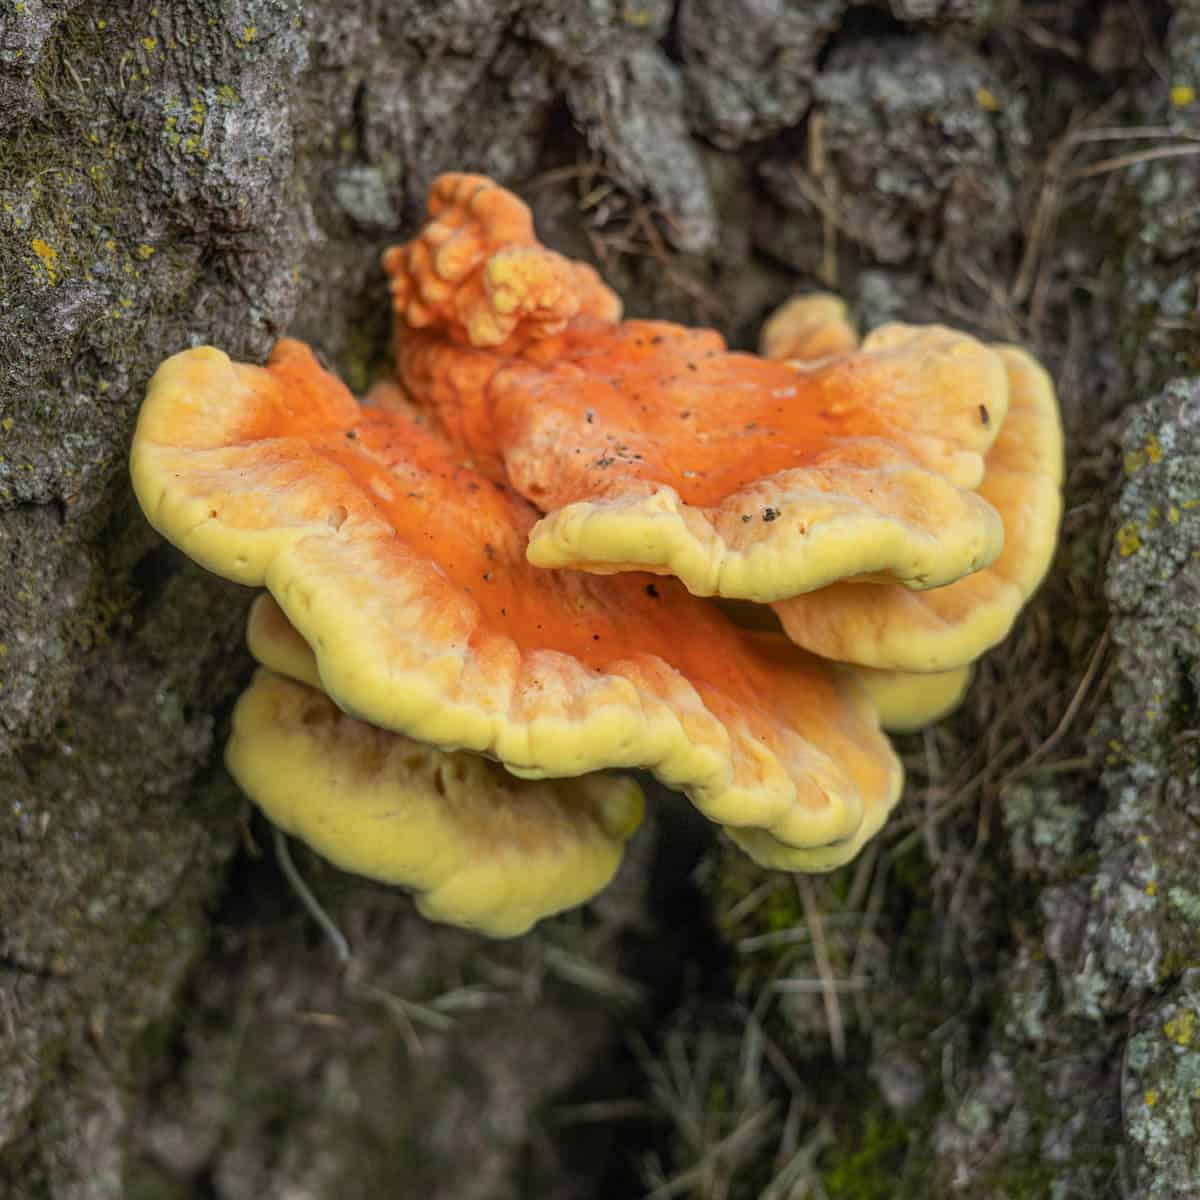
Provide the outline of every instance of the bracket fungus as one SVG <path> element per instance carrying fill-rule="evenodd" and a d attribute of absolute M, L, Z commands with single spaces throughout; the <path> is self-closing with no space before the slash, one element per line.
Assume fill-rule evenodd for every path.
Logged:
<path fill-rule="evenodd" d="M 584 316 L 608 323 L 620 319 L 621 301 L 589 265 L 570 260 L 537 242 L 529 209 L 519 199 L 481 175 L 447 174 L 434 181 L 426 208 L 430 218 L 418 237 L 385 252 L 383 262 L 391 281 L 393 310 L 408 329 L 446 328 L 471 345 L 512 349 L 564 331 L 570 320 Z"/>
<path fill-rule="evenodd" d="M 1026 351 L 1011 345 L 991 347 L 1005 367 L 1008 396 L 1007 412 L 999 421 L 995 439 L 986 453 L 978 495 L 999 513 L 1005 534 L 1002 552 L 992 563 L 957 581 L 921 592 L 884 582 L 871 587 L 847 580 L 774 604 L 775 611 L 791 640 L 823 656 L 892 672 L 951 672 L 973 661 L 1006 636 L 1022 607 L 1042 581 L 1053 556 L 1061 512 L 1062 434 L 1053 384 L 1047 372 Z M 797 333 L 807 315 L 809 326 L 841 339 L 849 335 L 845 315 L 827 309 L 825 296 L 795 300 L 776 315 L 776 341 L 772 347 L 769 323 L 763 337 L 763 353 L 823 354 L 821 343 L 805 345 Z M 790 340 L 778 328 L 792 321 Z"/>
<path fill-rule="evenodd" d="M 762 855 L 797 866 L 831 866 L 877 829 L 900 794 L 901 772 L 871 704 L 854 682 L 778 636 L 746 633 L 672 580 L 540 570 L 526 562 L 525 544 L 538 513 L 505 484 L 474 471 L 395 385 L 383 385 L 364 407 L 296 341 L 279 342 L 265 368 L 236 364 L 211 347 L 186 351 L 163 363 L 149 386 L 130 460 L 135 489 L 151 524 L 207 568 L 244 584 L 265 585 L 313 654 L 319 687 L 346 715 L 444 750 L 485 754 L 522 779 L 562 778 L 613 768 L 642 768 L 686 794 L 715 823 L 751 830 Z M 313 682 L 309 667 L 290 672 Z"/>
<path fill-rule="evenodd" d="M 232 775 L 277 827 L 300 838 L 342 869 L 414 890 L 423 915 L 499 937 L 524 933 L 537 919 L 584 903 L 609 882 L 642 815 L 642 792 L 631 776 L 599 772 L 568 780 L 522 781 L 480 755 L 442 750 L 349 717 L 321 691 L 314 653 L 267 594 L 253 603 L 247 627 L 247 644 L 262 666 L 235 707 L 226 760 Z"/>
<path fill-rule="evenodd" d="M 573 278 L 558 255 L 534 252 L 529 212 L 520 200 L 479 176 L 446 176 L 435 186 L 429 224 L 412 242 L 385 255 L 396 317 L 395 352 L 400 383 L 441 423 L 460 450 L 508 481 L 545 514 L 532 531 L 528 553 L 535 566 L 606 572 L 641 570 L 677 576 L 693 593 L 766 601 L 785 599 L 843 579 L 893 579 L 914 589 L 946 584 L 993 561 L 1004 541 L 1000 517 L 975 491 L 1007 405 L 1007 379 L 1001 356 L 972 338 L 943 327 L 885 326 L 848 351 L 809 361 L 783 362 L 728 350 L 719 334 L 658 321 L 617 319 L 617 308 L 603 309 L 590 275 L 568 297 Z M 509 263 L 520 253 L 519 287 L 510 282 Z M 522 231 L 519 244 L 504 242 L 515 227 Z"/>
<path fill-rule="evenodd" d="M 199 563 L 236 582 L 268 589 L 252 608 L 247 642 L 262 666 L 237 706 L 227 760 L 234 775 L 271 818 L 343 867 L 413 888 L 426 915 L 504 936 L 587 898 L 609 879 L 641 814 L 641 791 L 620 771 L 643 770 L 682 793 L 765 866 L 823 871 L 848 860 L 880 827 L 901 793 L 902 769 L 882 728 L 905 731 L 935 719 L 961 699 L 973 660 L 1004 633 L 1048 566 L 1058 521 L 1061 445 L 1050 380 L 1028 355 L 939 327 L 884 326 L 858 341 L 841 302 L 824 295 L 793 300 L 767 322 L 760 356 L 730 352 L 715 332 L 621 317 L 620 302 L 593 270 L 540 246 L 524 203 L 481 176 L 450 175 L 434 183 L 427 226 L 385 256 L 396 317 L 396 374 L 359 402 L 299 341 L 279 341 L 265 367 L 240 364 L 206 346 L 167 359 L 151 381 L 130 456 L 135 491 L 150 522 Z"/>

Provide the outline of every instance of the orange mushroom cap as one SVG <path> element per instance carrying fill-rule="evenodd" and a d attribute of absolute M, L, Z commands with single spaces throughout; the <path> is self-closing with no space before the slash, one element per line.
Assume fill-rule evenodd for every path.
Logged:
<path fill-rule="evenodd" d="M 827 658 L 903 672 L 945 672 L 969 663 L 1006 637 L 1022 607 L 1039 585 L 1052 560 L 1061 512 L 1062 434 L 1053 385 L 1045 370 L 1026 352 L 1014 346 L 996 346 L 1008 376 L 1009 408 L 995 442 L 987 453 L 979 495 L 999 513 L 1006 533 L 1003 550 L 995 561 L 972 575 L 938 588 L 917 593 L 895 585 L 842 582 L 773 605 L 785 630 L 796 643 Z"/>
<path fill-rule="evenodd" d="M 483 259 L 493 241 L 486 209 L 516 202 L 498 189 L 443 179 L 435 189 L 434 218 L 419 237 L 385 257 L 397 298 L 396 358 L 401 381 L 440 421 L 453 441 L 488 473 L 504 478 L 548 515 L 532 531 L 528 554 L 534 565 L 614 572 L 638 569 L 678 576 L 692 592 L 767 601 L 786 598 L 847 577 L 881 577 L 924 588 L 949 582 L 992 561 L 1003 543 L 999 518 L 973 490 L 1007 404 L 1006 374 L 998 355 L 971 338 L 940 327 L 889 326 L 876 331 L 859 349 L 800 366 L 728 351 L 718 334 L 662 322 L 616 319 L 588 305 L 584 287 L 574 316 L 555 290 L 554 322 L 540 324 L 537 335 L 497 341 L 490 324 L 479 337 L 456 313 L 456 254 L 447 273 L 423 246 L 449 226 L 473 246 L 476 273 L 461 285 L 466 308 L 474 306 L 492 261 L 505 265 L 506 245 Z M 427 294 L 442 297 L 440 310 L 424 303 L 411 319 L 407 297 Z M 567 285 L 565 267 L 554 274 L 556 289 Z"/>
<path fill-rule="evenodd" d="M 350 715 L 439 747 L 487 753 L 520 777 L 539 778 L 581 774 L 607 767 L 646 767 L 668 786 L 683 789 L 710 818 L 727 826 L 756 828 L 797 865 L 831 866 L 867 825 L 875 828 L 900 794 L 901 772 L 869 701 L 817 659 L 791 646 L 763 645 L 671 581 L 535 570 L 523 550 L 537 513 L 501 482 L 478 475 L 408 405 L 394 385 L 379 391 L 376 407 L 361 407 L 300 342 L 282 341 L 265 368 L 237 365 L 211 347 L 186 351 L 159 367 L 143 407 L 130 461 L 135 488 L 150 522 L 204 566 L 245 584 L 265 584 L 313 651 L 322 688 Z"/>

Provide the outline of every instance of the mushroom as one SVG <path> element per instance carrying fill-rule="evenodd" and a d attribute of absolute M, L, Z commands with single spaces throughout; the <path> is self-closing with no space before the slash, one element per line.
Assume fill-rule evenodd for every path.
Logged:
<path fill-rule="evenodd" d="M 513 348 L 561 332 L 571 318 L 586 316 L 610 323 L 620 318 L 621 301 L 590 266 L 570 260 L 536 242 L 530 210 L 523 202 L 482 175 L 446 174 L 433 182 L 427 206 L 430 220 L 414 240 L 386 251 L 383 262 L 391 280 L 393 309 L 411 329 L 440 325 L 469 345 Z"/>
<path fill-rule="evenodd" d="M 533 568 L 523 552 L 538 513 L 501 480 L 476 472 L 394 385 L 384 385 L 365 408 L 296 341 L 280 341 L 265 368 L 235 364 L 212 347 L 186 351 L 164 362 L 150 383 L 130 457 L 135 490 L 150 522 L 202 565 L 237 582 L 266 586 L 314 655 L 320 687 L 344 714 L 441 749 L 489 755 L 514 775 L 531 780 L 575 776 L 610 768 L 646 768 L 667 786 L 684 791 L 711 820 L 746 833 L 752 852 L 772 862 L 823 869 L 845 860 L 880 824 L 900 794 L 901 770 L 865 693 L 822 661 L 779 638 L 745 633 L 672 580 L 631 573 L 613 577 Z M 332 740 L 366 738 L 358 728 L 336 723 Z"/>
<path fill-rule="evenodd" d="M 540 918 L 584 903 L 609 882 L 643 813 L 641 790 L 630 776 L 600 772 L 573 779 L 534 781 L 516 779 L 497 764 L 475 754 L 442 750 L 345 715 L 320 689 L 314 654 L 268 595 L 262 595 L 252 605 L 247 635 L 252 654 L 263 664 L 235 707 L 226 761 L 233 777 L 279 829 L 300 838 L 338 867 L 373 879 L 414 889 L 418 909 L 427 917 L 501 938 L 521 934 Z"/>
<path fill-rule="evenodd" d="M 848 578 L 896 581 L 911 589 L 944 585 L 990 563 L 1002 548 L 1003 532 L 997 512 L 975 491 L 983 477 L 983 461 L 1005 417 L 1008 384 L 1002 356 L 972 338 L 942 327 L 884 326 L 855 348 L 811 361 L 784 362 L 728 351 L 718 333 L 656 321 L 618 319 L 595 300 L 598 284 L 586 273 L 576 285 L 562 258 L 531 246 L 532 226 L 522 202 L 481 177 L 445 176 L 435 185 L 430 222 L 417 239 L 385 255 L 397 318 L 395 344 L 399 380 L 481 470 L 507 481 L 546 515 L 532 528 L 527 555 L 534 565 L 604 573 L 643 570 L 676 576 L 694 593 L 774 602 Z M 504 286 L 518 253 L 520 287 Z M 521 239 L 511 246 L 505 241 L 515 227 Z"/>
<path fill-rule="evenodd" d="M 1026 351 L 1011 345 L 992 346 L 1007 375 L 1008 409 L 1001 421 L 990 412 L 987 419 L 999 422 L 997 437 L 984 456 L 984 474 L 977 493 L 1000 514 L 1004 531 L 1004 549 L 991 564 L 956 582 L 919 592 L 895 585 L 843 581 L 772 605 L 791 640 L 825 657 L 888 671 L 909 672 L 951 672 L 973 661 L 1006 636 L 1022 607 L 1041 582 L 1053 557 L 1061 511 L 1062 433 L 1053 384 L 1045 370 Z M 844 314 L 828 307 L 829 297 L 816 296 L 794 299 L 770 320 L 764 333 L 764 351 L 790 355 L 824 352 L 815 329 L 828 338 L 844 338 L 849 330 Z M 794 336 L 788 341 L 779 332 L 789 320 L 796 329 L 808 318 L 810 344 Z M 894 681 L 889 693 L 899 699 L 898 685 Z M 929 686 L 914 679 L 914 690 Z M 775 326 L 775 342 L 767 335 Z M 926 709 L 915 699 L 918 713 Z"/>
<path fill-rule="evenodd" d="M 952 712 L 961 702 L 970 683 L 972 670 L 969 665 L 938 672 L 917 673 L 839 664 L 839 670 L 854 681 L 869 697 L 878 714 L 882 728 L 894 733 L 910 733 L 925 728 Z"/>
<path fill-rule="evenodd" d="M 849 320 L 846 304 L 839 298 L 826 293 L 815 293 L 793 297 L 768 317 L 760 333 L 759 350 L 764 357 L 775 360 L 801 360 L 811 362 L 834 355 L 849 353 L 858 348 L 859 339 Z"/>
<path fill-rule="evenodd" d="M 277 823 L 347 869 L 413 888 L 426 915 L 505 936 L 589 897 L 609 880 L 642 811 L 638 786 L 614 771 L 643 769 L 682 792 L 763 865 L 821 871 L 849 860 L 881 826 L 900 793 L 903 772 L 882 729 L 913 730 L 955 706 L 970 680 L 970 662 L 1005 633 L 1050 562 L 1060 508 L 1061 433 L 1050 379 L 1028 354 L 939 327 L 884 326 L 858 341 L 841 300 L 821 295 L 793 299 L 766 323 L 761 356 L 729 352 L 717 333 L 621 316 L 619 301 L 592 270 L 540 246 L 523 202 L 481 176 L 449 175 L 435 182 L 425 229 L 385 256 L 395 310 L 398 381 L 379 384 L 362 406 L 301 342 L 281 340 L 264 368 L 234 363 L 213 347 L 188 350 L 164 362 L 150 384 L 130 456 L 134 488 L 150 522 L 202 565 L 240 583 L 269 589 L 252 608 L 247 641 L 262 666 L 237 706 L 226 761 L 243 787 Z"/>

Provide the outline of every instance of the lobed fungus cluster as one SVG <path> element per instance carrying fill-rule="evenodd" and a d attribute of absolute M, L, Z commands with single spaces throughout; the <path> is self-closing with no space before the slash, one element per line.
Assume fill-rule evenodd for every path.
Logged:
<path fill-rule="evenodd" d="M 484 177 L 448 174 L 434 183 L 425 228 L 385 256 L 395 312 L 395 375 L 360 402 L 298 341 L 281 340 L 264 367 L 236 364 L 216 348 L 190 349 L 164 362 L 151 382 L 131 452 L 134 487 L 150 523 L 210 571 L 267 591 L 252 605 L 247 640 L 260 668 L 236 707 L 226 761 L 243 788 L 277 824 L 346 869 L 411 888 L 426 915 L 503 937 L 588 898 L 608 882 L 643 811 L 637 769 L 680 791 L 760 863 L 782 869 L 825 870 L 849 860 L 880 827 L 901 793 L 902 771 L 883 729 L 918 728 L 958 702 L 972 661 L 1003 637 L 1049 564 L 1059 515 L 1060 433 L 1051 381 L 1028 354 L 939 327 L 884 326 L 858 341 L 839 302 L 824 295 L 793 300 L 766 323 L 760 355 L 730 352 L 716 332 L 621 317 L 621 303 L 592 270 L 538 244 L 526 205 Z"/>

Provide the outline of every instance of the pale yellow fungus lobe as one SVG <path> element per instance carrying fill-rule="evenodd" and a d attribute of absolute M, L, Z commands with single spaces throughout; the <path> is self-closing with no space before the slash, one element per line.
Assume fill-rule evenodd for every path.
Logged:
<path fill-rule="evenodd" d="M 844 663 L 840 669 L 853 679 L 866 693 L 879 714 L 881 725 L 891 733 L 915 732 L 941 719 L 959 706 L 971 681 L 972 668 L 968 665 L 941 672 L 917 673 L 859 667 Z"/>
<path fill-rule="evenodd" d="M 341 869 L 414 890 L 418 909 L 428 918 L 470 928 L 494 937 L 518 936 L 542 918 L 586 902 L 610 881 L 620 862 L 625 842 L 639 824 L 643 805 L 640 790 L 632 778 L 596 773 L 576 779 L 525 782 L 476 754 L 446 752 L 347 716 L 322 692 L 262 668 L 236 706 L 226 760 L 234 778 L 276 826 L 301 839 Z"/>
<path fill-rule="evenodd" d="M 858 338 L 850 321 L 845 303 L 839 298 L 827 293 L 814 293 L 794 297 L 775 310 L 764 324 L 759 341 L 760 353 L 766 358 L 778 360 L 799 359 L 807 362 L 855 350 L 858 346 Z"/>

